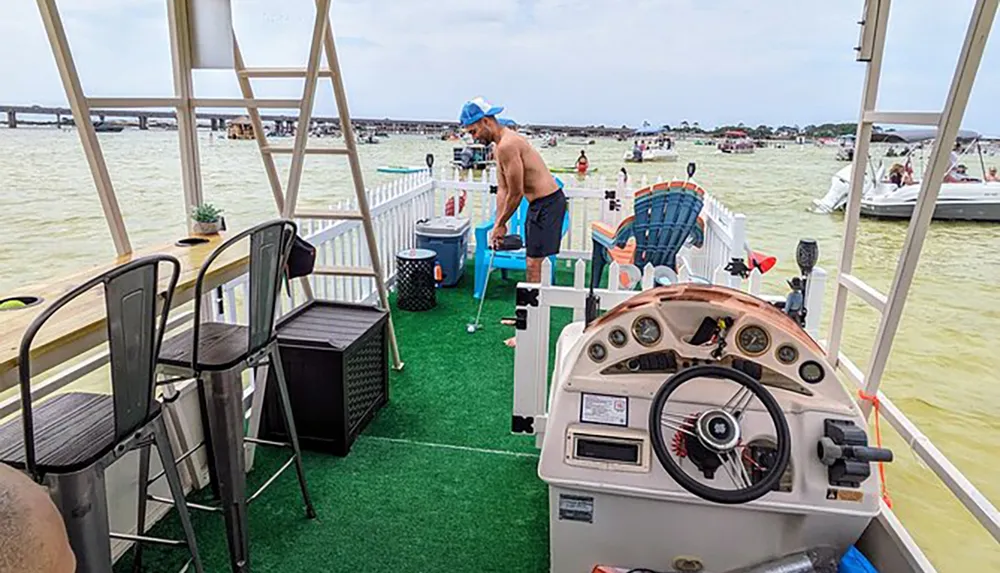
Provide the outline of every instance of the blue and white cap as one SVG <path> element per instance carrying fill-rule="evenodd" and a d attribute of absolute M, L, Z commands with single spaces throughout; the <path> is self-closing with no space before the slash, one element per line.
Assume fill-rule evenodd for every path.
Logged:
<path fill-rule="evenodd" d="M 499 106 L 494 106 L 481 97 L 477 97 L 466 102 L 462 108 L 459 121 L 462 126 L 466 127 L 488 116 L 495 116 L 505 109 Z"/>

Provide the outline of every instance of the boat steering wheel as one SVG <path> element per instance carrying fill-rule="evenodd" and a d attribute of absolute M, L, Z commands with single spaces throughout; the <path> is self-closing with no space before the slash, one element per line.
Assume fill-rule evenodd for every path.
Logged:
<path fill-rule="evenodd" d="M 790 433 L 786 418 L 775 398 L 762 384 L 742 371 L 716 365 L 702 365 L 688 368 L 668 378 L 654 395 L 649 414 L 649 427 L 652 448 L 662 467 L 682 488 L 703 499 L 720 504 L 744 504 L 759 498 L 774 489 L 789 464 L 790 456 Z M 740 420 L 754 396 L 763 404 L 770 417 L 776 432 L 775 459 L 758 480 L 752 480 L 743 462 L 744 448 Z M 665 412 L 665 407 L 670 396 L 682 385 L 695 379 L 705 377 L 730 380 L 741 387 L 723 406 L 688 415 Z M 668 449 L 668 443 L 672 443 L 675 451 L 683 451 L 708 476 L 714 478 L 715 471 L 720 468 L 737 489 L 722 489 L 708 486 L 692 477 L 678 463 Z M 664 438 L 664 428 L 677 434 L 671 441 Z"/>

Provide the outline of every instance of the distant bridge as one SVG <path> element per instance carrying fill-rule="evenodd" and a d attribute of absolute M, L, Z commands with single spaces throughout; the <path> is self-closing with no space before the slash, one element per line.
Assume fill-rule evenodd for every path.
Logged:
<path fill-rule="evenodd" d="M 72 111 L 68 108 L 37 106 L 0 105 L 0 114 L 6 114 L 6 123 L 9 128 L 15 128 L 21 123 L 28 125 L 73 125 Z M 459 124 L 453 121 L 353 118 L 352 125 L 359 130 L 383 130 L 397 132 L 440 132 L 459 129 Z M 176 113 L 172 111 L 121 109 L 91 109 L 91 115 L 100 118 L 121 118 L 134 120 L 140 130 L 148 129 L 150 119 L 176 121 Z M 536 131 L 545 131 L 574 136 L 613 136 L 633 133 L 634 129 L 597 126 L 525 125 Z M 212 130 L 225 129 L 227 122 L 246 115 L 246 113 L 197 112 L 197 119 L 209 121 Z M 295 123 L 298 114 L 262 114 L 261 119 L 266 122 L 283 123 Z M 332 124 L 339 128 L 339 117 L 312 116 L 313 124 Z M 23 116 L 47 116 L 55 118 L 50 121 L 27 121 Z"/>

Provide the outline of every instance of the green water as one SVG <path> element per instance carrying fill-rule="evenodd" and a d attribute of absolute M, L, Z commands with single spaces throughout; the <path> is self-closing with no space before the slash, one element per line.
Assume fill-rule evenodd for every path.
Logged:
<path fill-rule="evenodd" d="M 1000 376 L 991 361 L 1000 321 L 1000 225 L 935 222 L 930 231 L 887 368 L 883 390 L 908 416 L 994 504 L 1000 503 L 1000 481 L 994 478 L 1000 446 Z M 112 257 L 114 252 L 76 131 L 20 128 L 15 130 L 0 129 L 0 293 L 9 293 L 24 285 L 44 281 Z M 627 164 L 631 177 L 682 176 L 688 160 L 698 163 L 696 179 L 734 211 L 746 214 L 752 247 L 780 258 L 765 290 L 780 292 L 784 278 L 794 274 L 794 248 L 799 237 L 815 238 L 820 244 L 820 265 L 835 273 L 843 224 L 842 216 L 808 213 L 811 200 L 826 192 L 831 175 L 844 165 L 834 160 L 835 149 L 792 145 L 784 149 L 759 149 L 754 155 L 724 156 L 711 147 L 679 143 L 680 161 L 674 164 Z M 884 423 L 885 442 L 896 451 L 896 461 L 887 466 L 887 480 L 895 511 L 941 571 L 1000 570 L 998 546 Z M 185 229 L 176 133 L 130 131 L 99 135 L 133 244 L 136 248 L 174 241 Z M 223 208 L 231 229 L 277 214 L 255 142 L 214 139 L 203 131 L 200 146 L 205 198 Z M 905 223 L 862 220 L 853 272 L 885 292 L 907 229 Z M 396 134 L 379 145 L 361 146 L 362 163 L 369 188 L 398 176 L 376 173 L 378 165 L 422 165 L 425 154 L 434 152 L 438 166 L 449 162 L 454 143 Z M 300 205 L 321 206 L 351 196 L 350 174 L 344 157 L 310 156 L 306 162 Z M 852 300 L 842 349 L 864 369 L 877 325 L 877 314 Z M 627 144 L 607 139 L 585 148 L 600 176 L 617 173 Z M 563 144 L 541 152 L 551 166 L 571 166 L 582 147 Z M 279 169 L 285 179 L 288 157 L 279 157 Z M 826 309 L 832 308 L 833 288 L 827 288 Z M 827 316 L 820 335 L 827 336 Z"/>

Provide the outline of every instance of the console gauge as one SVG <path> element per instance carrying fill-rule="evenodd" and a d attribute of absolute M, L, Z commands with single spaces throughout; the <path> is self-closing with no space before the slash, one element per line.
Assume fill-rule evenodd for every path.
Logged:
<path fill-rule="evenodd" d="M 742 352 L 750 356 L 758 356 L 766 352 L 770 344 L 770 338 L 766 330 L 759 326 L 753 325 L 749 325 L 742 328 L 737 334 L 737 345 Z"/>
<path fill-rule="evenodd" d="M 588 354 L 591 359 L 596 362 L 600 362 L 604 360 L 607 356 L 607 351 L 603 344 L 596 342 L 591 344 L 588 348 Z"/>
<path fill-rule="evenodd" d="M 822 366 L 818 363 L 814 361 L 807 361 L 800 366 L 799 371 L 800 376 L 806 383 L 815 384 L 823 380 L 825 374 Z"/>
<path fill-rule="evenodd" d="M 780 363 L 787 364 L 793 364 L 798 358 L 798 350 L 793 346 L 788 344 L 784 344 L 777 349 L 776 356 Z"/>
<path fill-rule="evenodd" d="M 645 346 L 651 346 L 655 344 L 660 340 L 662 333 L 660 326 L 656 320 L 649 316 L 642 316 L 635 321 L 632 326 L 632 331 L 633 335 L 639 343 Z"/>
<path fill-rule="evenodd" d="M 611 344 L 616 347 L 620 348 L 624 346 L 628 340 L 626 332 L 621 328 L 613 328 L 609 334 L 608 338 Z"/>

